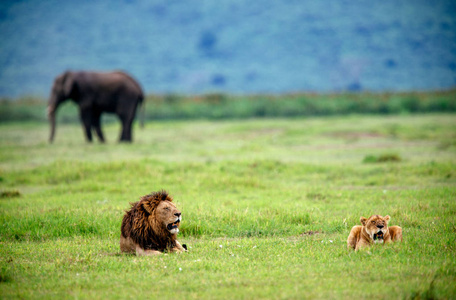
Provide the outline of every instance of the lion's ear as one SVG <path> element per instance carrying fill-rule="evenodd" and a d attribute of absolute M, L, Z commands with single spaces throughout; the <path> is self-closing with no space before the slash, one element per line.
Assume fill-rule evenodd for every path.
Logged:
<path fill-rule="evenodd" d="M 153 211 L 155 207 L 154 206 L 155 203 L 154 203 L 149 195 L 148 195 L 141 197 L 141 203 L 140 203 L 142 207 L 148 214 L 152 214 Z"/>
<path fill-rule="evenodd" d="M 152 214 L 153 209 L 151 205 L 150 206 L 150 202 L 144 201 L 142 204 L 142 206 L 144 209 L 148 214 Z"/>
<path fill-rule="evenodd" d="M 365 217 L 361 217 L 360 220 L 360 221 L 364 227 L 366 224 L 367 219 Z"/>
<path fill-rule="evenodd" d="M 384 218 L 385 221 L 388 222 L 390 221 L 390 216 L 388 215 L 387 214 Z"/>

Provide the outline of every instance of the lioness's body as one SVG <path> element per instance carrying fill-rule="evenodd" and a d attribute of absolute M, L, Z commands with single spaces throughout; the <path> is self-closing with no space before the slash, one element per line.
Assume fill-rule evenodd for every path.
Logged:
<path fill-rule="evenodd" d="M 138 255 L 156 255 L 166 251 L 171 252 L 179 252 L 186 251 L 176 239 L 180 224 L 181 217 L 181 213 L 172 202 L 172 198 L 165 192 L 163 191 L 141 197 L 140 201 L 132 204 L 130 210 L 126 212 L 123 218 L 121 227 L 120 248 L 122 252 L 135 253 Z"/>
<path fill-rule="evenodd" d="M 392 241 L 402 241 L 402 228 L 398 226 L 394 226 L 388 227 L 387 222 L 391 219 L 388 215 L 384 217 L 378 215 L 374 215 L 367 219 L 361 216 L 360 220 L 363 225 L 356 225 L 352 228 L 347 240 L 347 245 L 348 249 L 358 250 L 363 247 L 369 246 L 375 243 L 388 243 Z"/>

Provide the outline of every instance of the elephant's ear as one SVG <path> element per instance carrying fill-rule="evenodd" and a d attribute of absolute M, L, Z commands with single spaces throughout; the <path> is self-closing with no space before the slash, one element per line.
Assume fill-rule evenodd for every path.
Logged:
<path fill-rule="evenodd" d="M 69 71 L 68 71 L 64 73 L 62 81 L 62 89 L 65 96 L 69 98 L 72 93 L 74 84 L 73 73 Z"/>

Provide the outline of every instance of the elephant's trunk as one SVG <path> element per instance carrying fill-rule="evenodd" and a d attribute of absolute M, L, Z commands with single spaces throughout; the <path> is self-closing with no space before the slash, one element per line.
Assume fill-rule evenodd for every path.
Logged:
<path fill-rule="evenodd" d="M 49 143 L 52 143 L 54 139 L 56 123 L 56 118 L 55 114 L 56 110 L 55 107 L 51 106 L 49 106 L 48 109 L 48 118 L 50 122 L 51 130 L 50 132 Z"/>

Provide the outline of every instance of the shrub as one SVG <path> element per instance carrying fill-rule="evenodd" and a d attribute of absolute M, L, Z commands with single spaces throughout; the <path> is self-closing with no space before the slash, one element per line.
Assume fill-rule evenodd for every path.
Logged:
<path fill-rule="evenodd" d="M 363 163 L 374 163 L 393 162 L 398 162 L 402 161 L 402 159 L 398 154 L 390 153 L 387 153 L 376 156 L 374 155 L 368 155 L 363 159 Z"/>

